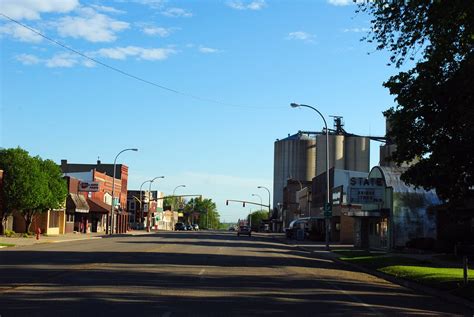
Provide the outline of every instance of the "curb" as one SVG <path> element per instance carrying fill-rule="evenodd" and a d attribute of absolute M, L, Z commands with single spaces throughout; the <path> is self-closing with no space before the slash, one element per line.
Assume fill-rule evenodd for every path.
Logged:
<path fill-rule="evenodd" d="M 470 309 L 474 310 L 474 302 L 451 294 L 449 293 L 425 286 L 415 282 L 403 279 L 374 270 L 368 269 L 362 266 L 344 261 L 339 259 L 335 256 L 327 256 L 330 254 L 335 254 L 331 251 L 329 251 L 328 254 L 322 253 L 320 253 L 321 257 L 332 260 L 336 263 L 354 268 L 355 269 L 362 272 L 385 280 L 392 283 L 417 291 L 421 292 L 427 295 L 434 296 L 451 303 L 465 306 Z M 291 244 L 284 240 L 277 237 L 271 237 L 283 243 L 294 247 L 301 250 L 314 254 L 315 252 L 303 246 L 295 245 Z"/>

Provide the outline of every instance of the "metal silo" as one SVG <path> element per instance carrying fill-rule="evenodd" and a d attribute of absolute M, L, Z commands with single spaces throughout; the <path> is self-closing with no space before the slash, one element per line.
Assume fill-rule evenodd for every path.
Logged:
<path fill-rule="evenodd" d="M 315 174 L 315 166 L 316 162 L 315 158 L 316 148 L 316 141 L 314 137 L 303 133 L 297 133 L 284 139 L 275 141 L 274 148 L 274 174 L 273 197 L 273 206 L 277 206 L 277 203 L 283 202 L 283 190 L 289 178 L 296 179 L 302 181 L 311 181 Z"/>

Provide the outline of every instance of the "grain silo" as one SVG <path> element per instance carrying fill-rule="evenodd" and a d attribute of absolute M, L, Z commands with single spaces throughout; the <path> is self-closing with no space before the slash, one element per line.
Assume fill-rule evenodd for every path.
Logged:
<path fill-rule="evenodd" d="M 283 201 L 283 190 L 289 178 L 301 181 L 312 181 L 312 178 L 322 173 L 326 172 L 326 138 L 325 131 L 319 132 L 300 132 L 275 142 L 274 167 L 273 206 L 276 206 Z M 334 117 L 334 128 L 329 130 L 329 168 L 334 167 L 338 169 L 365 172 L 369 172 L 370 164 L 370 137 L 357 136 L 346 132 L 343 128 L 342 117 Z"/>
<path fill-rule="evenodd" d="M 365 172 L 369 172 L 370 164 L 370 139 L 366 137 L 356 136 L 348 134 L 329 134 L 329 168 L 335 167 L 337 169 Z M 326 135 L 316 135 L 316 141 L 317 165 L 316 176 L 326 171 Z"/>
<path fill-rule="evenodd" d="M 286 185 L 288 179 L 294 179 L 302 181 L 311 181 L 315 175 L 316 169 L 316 142 L 314 134 L 299 132 L 298 133 L 287 137 L 287 138 L 275 141 L 274 148 L 274 174 L 273 197 L 273 206 L 276 206 L 283 201 L 283 190 Z"/>

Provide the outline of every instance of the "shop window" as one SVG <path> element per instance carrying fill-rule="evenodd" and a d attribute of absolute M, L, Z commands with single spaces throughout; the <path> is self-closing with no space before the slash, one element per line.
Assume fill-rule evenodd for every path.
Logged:
<path fill-rule="evenodd" d="M 49 227 L 59 227 L 59 211 L 50 211 L 49 223 Z"/>
<path fill-rule="evenodd" d="M 66 214 L 66 222 L 74 222 L 74 215 L 75 214 L 70 213 Z"/>

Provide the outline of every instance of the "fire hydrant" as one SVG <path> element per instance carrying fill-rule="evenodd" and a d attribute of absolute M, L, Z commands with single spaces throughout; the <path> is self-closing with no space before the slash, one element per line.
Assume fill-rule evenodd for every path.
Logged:
<path fill-rule="evenodd" d="M 39 240 L 41 232 L 41 228 L 39 227 L 37 227 L 36 232 L 36 240 Z"/>

